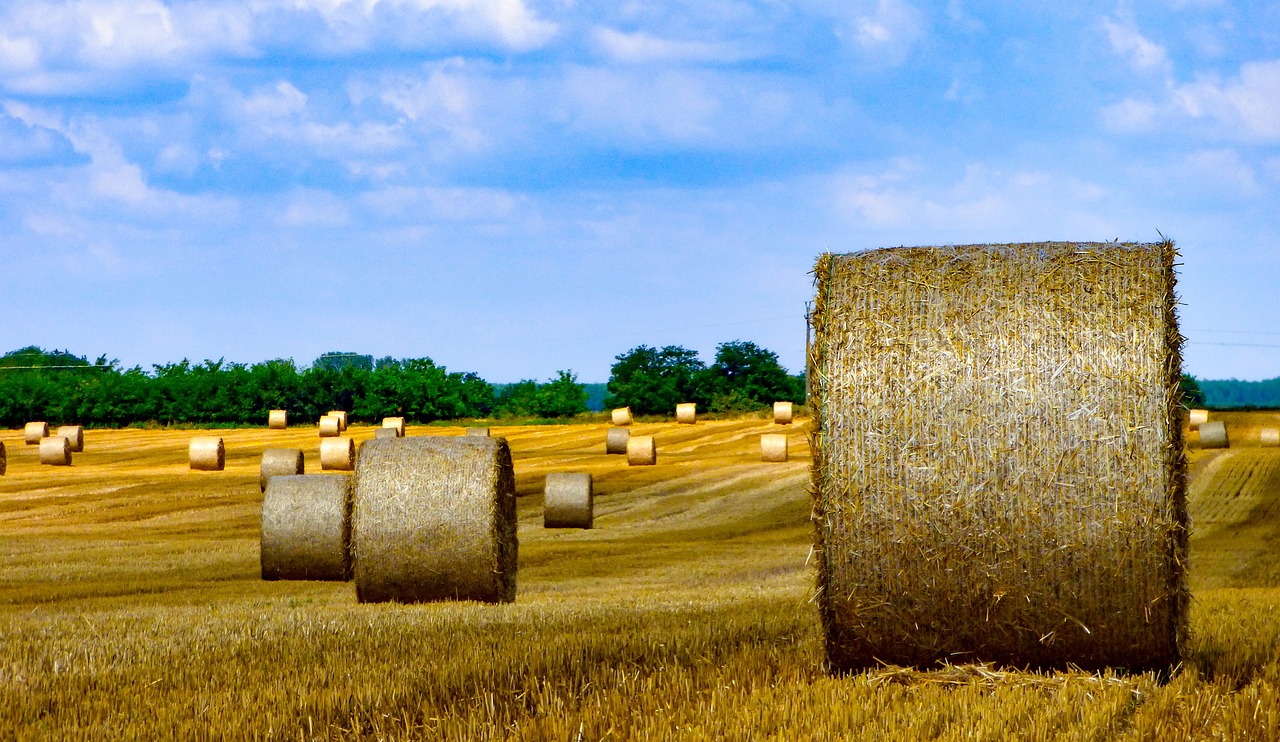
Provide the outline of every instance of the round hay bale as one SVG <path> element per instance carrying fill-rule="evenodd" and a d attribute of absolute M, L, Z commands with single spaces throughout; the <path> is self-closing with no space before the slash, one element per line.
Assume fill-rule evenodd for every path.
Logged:
<path fill-rule="evenodd" d="M 632 424 L 633 421 L 631 411 L 629 406 L 625 407 L 612 409 L 611 418 L 613 426 L 626 426 Z"/>
<path fill-rule="evenodd" d="M 320 461 L 322 470 L 351 471 L 355 468 L 356 452 L 354 440 L 347 437 L 323 439 L 320 444 Z"/>
<path fill-rule="evenodd" d="M 1204 409 L 1190 409 L 1188 416 L 1188 424 L 1190 429 L 1195 429 L 1200 425 L 1208 421 L 1208 411 Z"/>
<path fill-rule="evenodd" d="M 279 448 L 273 448 L 264 450 L 260 466 L 260 490 L 265 492 L 267 488 L 270 477 L 276 476 L 304 475 L 305 463 L 303 451 L 299 449 Z"/>
<path fill-rule="evenodd" d="M 288 418 L 287 411 L 278 409 L 269 411 L 268 424 L 268 429 L 287 429 L 288 425 Z"/>
<path fill-rule="evenodd" d="M 468 427 L 465 432 L 465 436 L 482 437 L 490 437 L 490 429 L 486 427 Z"/>
<path fill-rule="evenodd" d="M 629 466 L 638 466 L 655 465 L 657 460 L 656 444 L 653 436 L 632 436 L 627 439 L 626 448 L 627 461 Z"/>
<path fill-rule="evenodd" d="M 1213 421 L 1199 424 L 1200 442 L 1201 449 L 1229 448 L 1230 444 L 1227 429 L 1223 421 Z"/>
<path fill-rule="evenodd" d="M 396 428 L 380 427 L 375 430 L 375 439 L 392 438 L 402 437 Z"/>
<path fill-rule="evenodd" d="M 1186 488 L 1173 244 L 1054 243 L 886 249 L 818 258 L 810 367 L 815 388 L 812 484 L 820 609 L 830 667 L 839 671 L 893 664 L 927 667 L 943 662 L 989 662 L 1017 667 L 1169 669 L 1181 661 L 1188 617 Z"/>
<path fill-rule="evenodd" d="M 1264 427 L 1260 429 L 1259 438 L 1261 446 L 1280 446 L 1280 428 L 1270 427 Z"/>
<path fill-rule="evenodd" d="M 784 425 L 788 425 L 792 423 L 793 419 L 793 403 L 789 401 L 778 401 L 773 404 L 773 419 L 775 424 Z"/>
<path fill-rule="evenodd" d="M 593 525 L 593 486 L 591 473 L 547 473 L 544 485 L 544 528 L 575 528 L 590 529 Z"/>
<path fill-rule="evenodd" d="M 225 449 L 222 437 L 193 437 L 189 444 L 189 466 L 191 470 L 210 471 L 223 471 L 225 464 Z"/>
<path fill-rule="evenodd" d="M 696 403 L 679 403 L 676 408 L 676 415 L 677 423 L 684 424 L 696 424 Z"/>
<path fill-rule="evenodd" d="M 606 439 L 606 454 L 626 454 L 628 441 L 630 437 L 630 433 L 629 429 L 620 427 L 612 427 L 608 429 Z"/>
<path fill-rule="evenodd" d="M 56 430 L 55 435 L 63 437 L 67 439 L 72 453 L 78 453 L 83 452 L 84 441 L 83 436 L 83 427 L 78 425 L 70 425 L 68 426 L 61 426 Z"/>
<path fill-rule="evenodd" d="M 340 428 L 340 432 L 346 431 L 348 427 L 348 413 L 343 410 L 333 410 L 326 413 L 330 416 L 338 418 Z"/>
<path fill-rule="evenodd" d="M 0 441 L 0 476 L 2 476 L 6 473 L 7 467 L 7 457 L 4 443 Z"/>
<path fill-rule="evenodd" d="M 392 429 L 396 431 L 397 437 L 405 437 L 406 428 L 405 419 L 402 417 L 387 417 L 383 419 L 381 427 L 385 429 Z"/>
<path fill-rule="evenodd" d="M 340 436 L 343 430 L 340 418 L 333 415 L 324 415 L 319 422 L 319 435 L 323 438 Z"/>
<path fill-rule="evenodd" d="M 39 464 L 57 466 L 71 466 L 71 450 L 69 441 L 65 437 L 57 436 L 52 436 L 39 441 Z"/>
<path fill-rule="evenodd" d="M 26 445 L 38 445 L 42 439 L 49 436 L 49 425 L 45 422 L 28 422 L 24 428 L 24 441 Z"/>
<path fill-rule="evenodd" d="M 421 436 L 412 438 L 372 440 L 362 445 L 356 474 L 352 544 L 357 599 L 361 602 L 420 602 L 446 600 L 513 601 L 516 593 L 517 550 L 515 483 L 509 448 L 504 438 Z"/>
<path fill-rule="evenodd" d="M 288 475 L 271 477 L 262 501 L 260 552 L 261 574 L 263 580 L 308 580 L 347 581 L 351 576 L 350 540 L 353 475 Z"/>
<path fill-rule="evenodd" d="M 761 434 L 761 458 L 763 462 L 788 462 L 788 436 L 784 434 Z"/>

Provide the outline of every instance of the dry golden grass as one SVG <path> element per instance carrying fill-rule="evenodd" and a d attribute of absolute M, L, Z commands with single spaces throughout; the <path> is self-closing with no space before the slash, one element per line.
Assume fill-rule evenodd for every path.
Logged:
<path fill-rule="evenodd" d="M 1273 739 L 1280 735 L 1280 576 L 1273 556 L 1280 545 L 1280 450 L 1240 444 L 1225 452 L 1192 450 L 1192 644 L 1187 663 L 1168 683 L 1149 674 L 1031 673 L 963 665 L 927 672 L 889 668 L 843 678 L 823 673 L 820 629 L 811 596 L 808 448 L 796 435 L 788 464 L 760 464 L 758 442 L 771 420 L 727 421 L 677 427 L 674 423 L 635 423 L 636 435 L 656 435 L 663 454 L 654 467 L 634 467 L 604 453 L 605 425 L 498 428 L 514 452 L 519 498 L 520 572 L 515 604 L 357 605 L 351 584 L 260 581 L 258 573 L 258 458 L 266 447 L 302 448 L 311 472 L 319 469 L 316 429 L 218 431 L 228 447 L 225 472 L 189 472 L 185 448 L 192 431 L 93 431 L 94 444 L 68 468 L 40 467 L 16 430 L 0 434 L 10 453 L 9 471 L 0 484 L 0 737 L 19 739 L 787 739 Z M 564 470 L 590 472 L 596 489 L 594 530 L 544 530 L 540 491 L 545 473 Z M 352 427 L 348 434 L 360 441 L 374 437 L 374 427 Z M 438 428 L 431 434 L 462 435 L 462 428 Z"/>

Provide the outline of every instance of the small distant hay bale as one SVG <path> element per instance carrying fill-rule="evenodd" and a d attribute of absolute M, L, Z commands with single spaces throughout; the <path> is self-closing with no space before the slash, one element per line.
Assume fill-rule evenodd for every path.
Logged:
<path fill-rule="evenodd" d="M 509 448 L 504 438 L 422 436 L 410 438 L 372 440 L 361 446 L 355 484 L 352 548 L 358 602 L 421 602 L 446 600 L 513 601 L 516 593 L 517 550 L 515 481 Z"/>
<path fill-rule="evenodd" d="M 788 436 L 784 434 L 761 434 L 761 458 L 764 463 L 788 462 Z"/>
<path fill-rule="evenodd" d="M 353 475 L 316 475 L 273 476 L 266 488 L 262 503 L 260 551 L 261 575 L 263 580 L 308 580 L 345 581 L 351 578 L 350 540 Z"/>
<path fill-rule="evenodd" d="M 1174 668 L 1182 658 L 1188 618 L 1186 488 L 1173 244 L 1055 243 L 881 249 L 846 255 L 822 255 L 817 263 L 811 356 L 814 419 L 812 484 L 820 608 L 829 666 L 839 672 L 891 664 L 926 667 L 945 662 L 989 662 L 1016 667 L 1148 670 Z"/>
<path fill-rule="evenodd" d="M 487 427 L 468 427 L 465 432 L 465 436 L 478 437 L 490 437 L 490 429 Z"/>
<path fill-rule="evenodd" d="M 267 488 L 270 477 L 275 476 L 303 475 L 305 471 L 305 461 L 303 451 L 299 449 L 283 448 L 273 448 L 264 450 L 260 466 L 260 490 L 265 492 Z"/>
<path fill-rule="evenodd" d="M 696 403 L 679 403 L 676 408 L 676 415 L 677 423 L 684 424 L 696 424 Z"/>
<path fill-rule="evenodd" d="M 612 427 L 608 429 L 606 439 L 606 454 L 626 454 L 628 441 L 630 437 L 630 433 L 629 429 L 621 427 Z"/>
<path fill-rule="evenodd" d="M 1208 421 L 1208 411 L 1204 409 L 1190 409 L 1188 417 L 1188 424 L 1191 429 L 1195 429 L 1200 425 Z"/>
<path fill-rule="evenodd" d="M 71 462 L 71 450 L 69 441 L 63 436 L 52 436 L 39 441 L 39 464 L 57 466 L 69 466 Z"/>
<path fill-rule="evenodd" d="M 0 476 L 2 476 L 6 473 L 7 467 L 7 456 L 4 443 L 0 441 Z"/>
<path fill-rule="evenodd" d="M 269 429 L 287 429 L 288 425 L 288 418 L 287 411 L 278 409 L 269 411 L 268 426 Z"/>
<path fill-rule="evenodd" d="M 625 407 L 612 409 L 611 418 L 613 426 L 626 426 L 632 424 L 633 421 L 631 411 L 629 406 Z"/>
<path fill-rule="evenodd" d="M 225 466 L 225 449 L 223 439 L 219 437 L 193 437 L 189 444 L 189 466 L 191 470 L 208 471 L 222 471 Z"/>
<path fill-rule="evenodd" d="M 380 427 L 375 430 L 374 439 L 395 438 L 402 437 L 396 428 Z"/>
<path fill-rule="evenodd" d="M 1199 424 L 1200 442 L 1201 448 L 1205 449 L 1224 448 L 1229 448 L 1230 444 L 1227 429 L 1223 421 L 1213 421 Z"/>
<path fill-rule="evenodd" d="M 773 404 L 773 418 L 775 424 L 788 425 L 792 423 L 793 419 L 793 403 L 789 401 L 778 401 Z"/>
<path fill-rule="evenodd" d="M 340 427 L 340 431 L 345 431 L 348 427 L 348 415 L 347 411 L 341 410 L 333 410 L 326 413 L 330 416 L 338 418 Z"/>
<path fill-rule="evenodd" d="M 590 529 L 593 525 L 593 485 L 591 473 L 580 473 L 560 472 L 546 474 L 544 489 L 544 528 L 575 528 Z"/>
<path fill-rule="evenodd" d="M 83 427 L 78 425 L 68 425 L 57 428 L 55 435 L 63 437 L 67 439 L 72 453 L 78 453 L 83 452 L 84 443 L 83 432 Z"/>
<path fill-rule="evenodd" d="M 655 465 L 657 460 L 656 444 L 653 436 L 632 436 L 627 439 L 626 448 L 627 461 L 629 466 L 642 466 Z"/>
<path fill-rule="evenodd" d="M 38 445 L 41 440 L 49 436 L 49 425 L 45 422 L 28 422 L 24 428 L 24 441 L 26 445 Z"/>
<path fill-rule="evenodd" d="M 340 436 L 343 429 L 340 418 L 331 414 L 322 417 L 319 422 L 319 435 L 323 438 Z"/>
<path fill-rule="evenodd" d="M 391 429 L 396 431 L 397 437 L 404 437 L 406 429 L 405 419 L 402 417 L 385 417 L 382 422 L 381 427 L 384 429 Z"/>
<path fill-rule="evenodd" d="M 322 470 L 351 471 L 355 468 L 356 451 L 353 439 L 345 437 L 323 439 L 320 444 L 320 461 Z"/>
<path fill-rule="evenodd" d="M 1260 429 L 1259 438 L 1261 446 L 1280 446 L 1280 428 L 1270 427 L 1264 427 Z"/>

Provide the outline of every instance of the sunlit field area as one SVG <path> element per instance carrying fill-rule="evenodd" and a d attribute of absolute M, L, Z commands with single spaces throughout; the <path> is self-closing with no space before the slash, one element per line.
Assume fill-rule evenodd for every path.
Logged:
<path fill-rule="evenodd" d="M 624 456 L 606 456 L 604 423 L 493 428 L 513 449 L 519 498 L 519 591 L 514 604 L 357 605 L 352 584 L 260 580 L 258 459 L 267 447 L 303 448 L 309 472 L 318 472 L 317 428 L 218 430 L 227 446 L 224 472 L 192 472 L 186 464 L 190 430 L 89 430 L 71 468 L 41 466 L 18 430 L 0 433 L 8 453 L 8 473 L 0 479 L 0 738 L 493 739 L 1280 739 L 1280 449 L 1260 446 L 1258 428 L 1280 425 L 1280 413 L 1224 413 L 1233 441 L 1229 450 L 1200 451 L 1197 433 L 1190 432 L 1193 632 L 1186 661 L 1172 676 L 1036 672 L 963 664 L 926 671 L 888 667 L 840 678 L 825 672 L 810 557 L 807 420 L 784 428 L 759 419 L 700 421 L 696 426 L 637 422 L 632 434 L 657 436 L 658 465 L 629 468 Z M 553 471 L 590 471 L 597 491 L 594 530 L 545 530 L 542 525 L 542 479 Z M 784 429 L 791 435 L 790 463 L 760 463 L 759 436 Z M 462 435 L 462 427 L 412 427 L 408 435 Z M 374 437 L 373 427 L 352 427 L 357 442 Z"/>

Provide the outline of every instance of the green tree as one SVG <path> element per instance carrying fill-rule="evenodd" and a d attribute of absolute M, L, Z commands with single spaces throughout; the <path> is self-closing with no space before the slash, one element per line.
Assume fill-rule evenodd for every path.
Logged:
<path fill-rule="evenodd" d="M 607 386 L 606 407 L 630 406 L 634 414 L 672 414 L 677 404 L 684 402 L 707 402 L 697 383 L 699 374 L 705 370 L 705 366 L 698 358 L 696 352 L 679 346 L 667 346 L 661 349 L 641 345 L 616 357 Z"/>
<path fill-rule="evenodd" d="M 1181 377 L 1180 387 L 1183 405 L 1189 408 L 1194 407 L 1203 407 L 1205 404 L 1205 395 L 1196 379 L 1192 376 L 1184 373 Z"/>
<path fill-rule="evenodd" d="M 737 340 L 718 344 L 714 363 L 699 375 L 699 383 L 712 411 L 744 411 L 758 409 L 781 400 L 793 400 L 796 395 L 796 382 L 779 363 L 777 354 L 748 341 Z"/>

